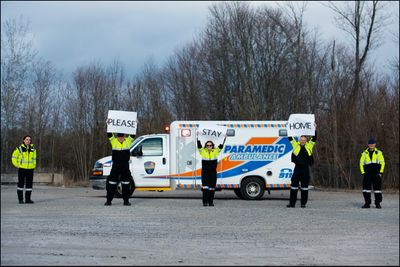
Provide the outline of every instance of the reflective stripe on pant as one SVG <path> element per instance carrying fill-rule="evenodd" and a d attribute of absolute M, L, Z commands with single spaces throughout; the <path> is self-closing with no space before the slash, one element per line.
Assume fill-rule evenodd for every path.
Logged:
<path fill-rule="evenodd" d="M 208 161 L 204 160 L 202 162 L 202 175 L 201 175 L 203 194 L 203 204 L 206 203 L 213 204 L 214 197 L 215 193 L 215 189 L 217 180 L 217 173 L 216 169 L 217 165 L 217 160 Z"/>
<path fill-rule="evenodd" d="M 33 184 L 33 176 L 34 170 L 32 169 L 27 169 L 19 168 L 18 171 L 18 177 L 17 192 L 18 198 L 19 200 L 23 200 L 23 192 L 25 186 L 25 198 L 29 200 L 31 196 Z"/>
<path fill-rule="evenodd" d="M 290 201 L 290 205 L 294 206 L 297 200 L 297 194 L 299 187 L 300 183 L 301 185 L 301 204 L 304 205 L 307 203 L 308 199 L 308 188 L 310 176 L 309 171 L 309 167 L 307 166 L 297 166 L 296 164 L 291 180 Z"/>
<path fill-rule="evenodd" d="M 375 199 L 375 204 L 380 204 L 382 201 L 382 193 L 381 188 L 382 184 L 381 177 L 377 174 L 379 173 L 373 172 L 375 173 L 365 173 L 363 177 L 363 193 L 364 199 L 366 204 L 371 204 L 371 190 L 373 186 Z"/>
<path fill-rule="evenodd" d="M 115 191 L 116 191 L 118 182 L 121 181 L 122 187 L 122 192 L 123 198 L 124 200 L 128 200 L 130 196 L 129 194 L 130 190 L 129 191 L 130 187 L 131 173 L 129 169 L 129 162 L 114 162 L 106 185 L 107 193 L 107 202 L 111 202 L 114 197 Z"/>

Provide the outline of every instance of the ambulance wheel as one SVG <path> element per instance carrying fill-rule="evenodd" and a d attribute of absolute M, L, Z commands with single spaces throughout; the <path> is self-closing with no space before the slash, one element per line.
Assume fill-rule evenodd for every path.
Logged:
<path fill-rule="evenodd" d="M 243 199 L 245 198 L 243 196 L 240 188 L 236 188 L 235 187 L 234 192 L 238 198 Z"/>
<path fill-rule="evenodd" d="M 248 177 L 242 181 L 240 189 L 244 199 L 249 200 L 257 200 L 262 198 L 264 194 L 265 190 L 265 186 L 264 181 L 257 177 Z"/>
<path fill-rule="evenodd" d="M 115 198 L 122 198 L 122 185 L 120 181 L 117 186 L 117 189 L 115 193 Z M 135 185 L 133 180 L 130 181 L 129 195 L 132 196 L 133 193 L 135 189 Z"/>

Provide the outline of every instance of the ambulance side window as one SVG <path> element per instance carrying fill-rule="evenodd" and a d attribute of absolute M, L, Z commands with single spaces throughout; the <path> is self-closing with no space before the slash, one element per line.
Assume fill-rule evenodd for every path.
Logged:
<path fill-rule="evenodd" d="M 233 129 L 227 129 L 227 133 L 226 131 L 227 136 L 235 136 L 235 130 Z"/>
<path fill-rule="evenodd" d="M 279 136 L 287 136 L 287 129 L 280 129 L 279 132 Z"/>
<path fill-rule="evenodd" d="M 143 156 L 162 156 L 163 154 L 162 138 L 149 138 L 140 143 L 142 150 Z"/>

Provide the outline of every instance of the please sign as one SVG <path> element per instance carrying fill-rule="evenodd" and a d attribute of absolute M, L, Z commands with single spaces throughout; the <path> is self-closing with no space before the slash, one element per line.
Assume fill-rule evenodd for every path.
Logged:
<path fill-rule="evenodd" d="M 137 125 L 137 112 L 133 112 L 116 110 L 109 110 L 108 112 L 107 123 L 107 132 L 116 133 L 132 134 L 136 135 Z"/>

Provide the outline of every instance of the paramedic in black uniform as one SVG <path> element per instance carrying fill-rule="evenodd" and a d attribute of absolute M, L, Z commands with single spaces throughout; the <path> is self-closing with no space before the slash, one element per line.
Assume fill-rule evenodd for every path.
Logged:
<path fill-rule="evenodd" d="M 317 131 L 315 130 L 315 135 L 311 137 L 309 141 L 307 141 L 307 137 L 303 135 L 299 137 L 299 141 L 297 141 L 292 137 L 288 137 L 289 140 L 293 148 L 293 151 L 291 157 L 292 161 L 295 165 L 294 171 L 291 179 L 290 200 L 287 206 L 289 208 L 294 208 L 296 203 L 297 197 L 297 193 L 299 188 L 299 184 L 301 184 L 301 208 L 305 208 L 308 200 L 308 188 L 310 177 L 310 173 L 309 168 L 313 163 L 313 148 L 317 139 Z M 314 123 L 315 129 L 317 124 Z"/>
<path fill-rule="evenodd" d="M 224 142 L 215 148 L 214 143 L 210 140 L 206 142 L 204 147 L 202 147 L 201 142 L 197 139 L 197 146 L 199 151 L 202 158 L 202 173 L 201 177 L 202 183 L 202 190 L 203 194 L 202 196 L 203 206 L 214 206 L 213 199 L 214 201 L 215 190 L 217 178 L 217 169 L 216 171 L 218 160 L 218 156 L 223 147 L 225 142 L 226 138 L 225 136 Z"/>
<path fill-rule="evenodd" d="M 135 137 L 135 135 L 128 135 L 126 138 L 124 133 L 117 133 L 115 138 L 115 133 L 107 133 L 110 142 L 112 147 L 112 167 L 111 172 L 106 184 L 107 196 L 107 200 L 104 206 L 111 206 L 112 202 L 117 186 L 118 181 L 121 180 L 122 188 L 122 194 L 125 206 L 130 206 L 129 198 L 131 174 L 129 167 L 130 155 L 130 147 L 131 147 Z"/>

